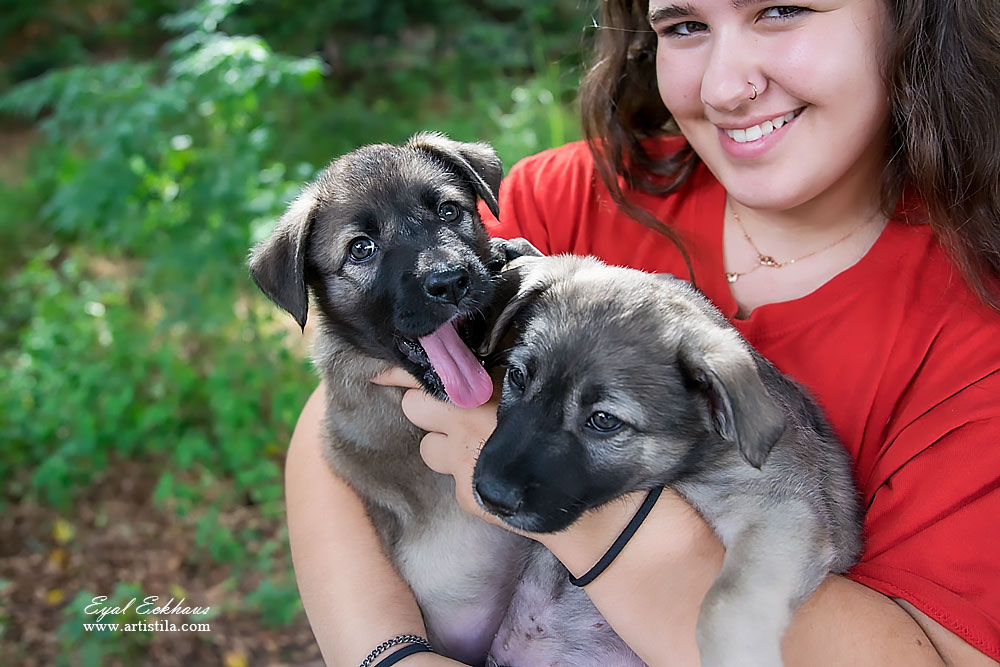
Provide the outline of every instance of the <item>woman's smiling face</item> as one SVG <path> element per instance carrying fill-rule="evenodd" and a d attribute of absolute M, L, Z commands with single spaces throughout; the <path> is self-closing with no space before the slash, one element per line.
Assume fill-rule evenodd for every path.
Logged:
<path fill-rule="evenodd" d="M 879 67 L 879 52 L 884 41 L 886 18 L 882 0 L 817 0 L 806 6 L 784 6 L 749 0 L 650 0 L 650 23 L 658 35 L 657 76 L 660 96 L 686 138 L 731 196 L 747 206 L 764 210 L 789 210 L 823 196 L 855 196 L 861 191 L 878 188 L 885 158 L 890 103 Z"/>

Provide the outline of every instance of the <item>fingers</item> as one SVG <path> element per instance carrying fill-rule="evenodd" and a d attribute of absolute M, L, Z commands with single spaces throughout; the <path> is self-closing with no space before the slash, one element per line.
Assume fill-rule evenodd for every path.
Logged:
<path fill-rule="evenodd" d="M 478 448 L 468 443 L 461 443 L 442 433 L 429 433 L 421 440 L 420 453 L 426 465 L 431 469 L 441 474 L 451 475 L 455 481 L 455 492 L 458 503 L 466 512 L 496 525 L 508 528 L 499 518 L 486 512 L 478 502 L 473 491 L 473 476 Z"/>
<path fill-rule="evenodd" d="M 372 383 L 387 386 L 396 386 L 406 388 L 419 389 L 421 386 L 417 380 L 411 374 L 401 367 L 396 366 L 374 377 L 371 381 Z"/>
<path fill-rule="evenodd" d="M 431 432 L 425 435 L 420 442 L 420 454 L 426 465 L 435 472 L 442 474 L 454 475 L 456 466 L 454 452 L 449 449 L 448 437 L 444 434 Z"/>
<path fill-rule="evenodd" d="M 401 403 L 404 414 L 408 420 L 418 427 L 426 431 L 439 432 L 446 432 L 448 425 L 456 420 L 461 409 L 452 404 L 435 398 L 418 387 L 405 392 Z"/>

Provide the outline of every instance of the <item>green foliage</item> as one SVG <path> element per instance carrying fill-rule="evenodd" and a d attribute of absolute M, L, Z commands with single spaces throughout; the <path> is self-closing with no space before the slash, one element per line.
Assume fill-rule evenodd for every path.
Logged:
<path fill-rule="evenodd" d="M 150 0 L 122 5 L 117 19 L 90 30 L 39 68 L 49 70 L 0 94 L 0 113 L 31 119 L 42 133 L 22 185 L 0 187 L 0 265 L 6 288 L 0 303 L 0 504 L 31 498 L 67 509 L 113 458 L 149 458 L 164 465 L 152 496 L 157 505 L 192 521 L 197 554 L 231 566 L 234 576 L 252 572 L 261 583 L 244 603 L 270 625 L 288 624 L 301 610 L 291 573 L 273 568 L 284 542 L 223 523 L 225 509 L 247 504 L 266 519 L 282 516 L 281 459 L 300 408 L 316 381 L 291 322 L 254 289 L 244 268 L 247 249 L 268 234 L 287 201 L 332 157 L 364 143 L 401 140 L 421 129 L 443 130 L 456 139 L 492 141 L 507 166 L 522 156 L 578 137 L 573 102 L 584 18 L 575 0 L 550 3 L 510 0 L 354 3 L 340 0 L 312 5 L 283 0 Z M 80 619 L 68 616 L 58 635 L 88 665 L 111 658 L 127 662 L 143 648 L 142 632 L 116 642 L 79 632 Z M 11 36 L 33 22 L 76 16 L 78 5 L 51 1 L 4 18 L 0 37 Z M 91 57 L 87 33 L 133 56 Z M 150 43 L 132 46 L 140 34 Z"/>
<path fill-rule="evenodd" d="M 440 129 L 461 140 L 491 140 L 506 166 L 529 154 L 579 137 L 573 100 L 578 86 L 581 48 L 589 37 L 586 9 L 579 0 L 557 0 L 541 3 L 530 0 L 483 0 L 473 3 L 457 3 L 450 0 L 390 0 L 371 4 L 339 0 L 312 4 L 307 9 L 293 0 L 259 0 L 243 3 L 224 23 L 234 31 L 262 34 L 282 52 L 303 54 L 320 52 L 327 70 L 331 96 L 323 107 L 319 146 L 326 152 L 318 160 L 353 149 L 358 143 L 379 141 L 398 142 L 420 129 Z M 532 94 L 521 96 L 518 89 L 527 89 Z"/>
<path fill-rule="evenodd" d="M 0 48 L 0 56 L 9 64 L 6 70 L 0 70 L 0 90 L 9 83 L 27 80 L 54 68 L 67 66 L 80 60 L 96 49 L 104 53 L 112 53 L 123 49 L 136 53 L 150 53 L 166 38 L 154 19 L 166 12 L 175 11 L 183 0 L 90 0 L 84 3 L 77 0 L 0 0 L 0 43 L 7 48 Z M 28 33 L 35 38 L 29 41 L 23 38 Z"/>
<path fill-rule="evenodd" d="M 265 579 L 260 584 L 247 598 L 246 603 L 259 614 L 264 625 L 272 627 L 281 627 L 290 624 L 301 612 L 301 607 L 298 591 L 291 573 L 280 573 L 273 579 Z"/>
<path fill-rule="evenodd" d="M 49 194 L 40 211 L 54 242 L 32 255 L 13 279 L 13 298 L 0 306 L 4 323 L 20 324 L 16 348 L 4 353 L 0 404 L 5 405 L 4 462 L 11 467 L 38 464 L 30 483 L 50 502 L 66 505 L 79 484 L 106 462 L 108 454 L 164 453 L 185 469 L 197 465 L 231 475 L 251 496 L 273 504 L 281 497 L 275 457 L 262 455 L 275 436 L 260 419 L 287 419 L 311 384 L 304 362 L 295 365 L 276 335 L 259 326 L 258 307 L 245 305 L 249 288 L 243 261 L 254 229 L 267 225 L 293 190 L 315 170 L 307 164 L 289 168 L 274 143 L 280 115 L 273 109 L 315 93 L 321 75 L 317 61 L 275 55 L 260 38 L 236 37 L 195 29 L 171 43 L 172 63 L 161 71 L 153 64 L 124 62 L 59 70 L 16 88 L 0 100 L 0 109 L 36 116 L 45 108 L 51 112 L 40 124 L 50 144 L 38 171 L 36 188 Z"/>

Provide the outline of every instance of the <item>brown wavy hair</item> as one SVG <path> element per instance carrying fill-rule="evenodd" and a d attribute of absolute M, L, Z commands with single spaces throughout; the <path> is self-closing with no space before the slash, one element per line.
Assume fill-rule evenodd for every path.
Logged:
<path fill-rule="evenodd" d="M 884 0 L 888 18 L 887 42 L 882 61 L 883 76 L 891 104 L 891 128 L 883 175 L 882 206 L 885 213 L 892 216 L 904 194 L 913 191 L 921 200 L 923 215 L 910 214 L 908 222 L 929 224 L 972 288 L 985 303 L 1000 311 L 1000 3 L 995 0 Z M 625 189 L 664 195 L 679 189 L 700 161 L 689 145 L 666 157 L 649 154 L 644 139 L 680 135 L 657 90 L 655 64 L 656 36 L 648 24 L 648 0 L 604 0 L 592 61 L 581 87 L 582 126 L 599 174 L 617 205 L 633 219 L 666 235 L 687 255 L 678 232 L 628 200 Z"/>

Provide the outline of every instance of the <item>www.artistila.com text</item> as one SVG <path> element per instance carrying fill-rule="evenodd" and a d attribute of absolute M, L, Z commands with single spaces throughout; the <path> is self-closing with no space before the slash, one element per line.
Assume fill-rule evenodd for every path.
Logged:
<path fill-rule="evenodd" d="M 163 616 L 188 617 L 210 614 L 211 607 L 185 606 L 185 598 L 175 602 L 173 597 L 165 604 L 158 604 L 159 596 L 149 596 L 140 601 L 134 597 L 122 605 L 114 606 L 106 604 L 108 596 L 98 596 L 93 598 L 90 604 L 84 609 L 84 613 L 93 617 L 95 622 L 82 624 L 85 631 L 112 632 L 207 632 L 211 630 L 209 623 L 176 623 L 170 618 L 163 619 Z M 127 623 L 109 623 L 103 622 L 106 616 L 116 617 L 129 611 L 147 618 Z"/>
<path fill-rule="evenodd" d="M 138 622 L 124 624 L 112 623 L 83 623 L 84 631 L 109 632 L 195 632 L 210 632 L 211 628 L 209 623 L 178 624 L 162 621 L 150 622 L 152 623 Z"/>

